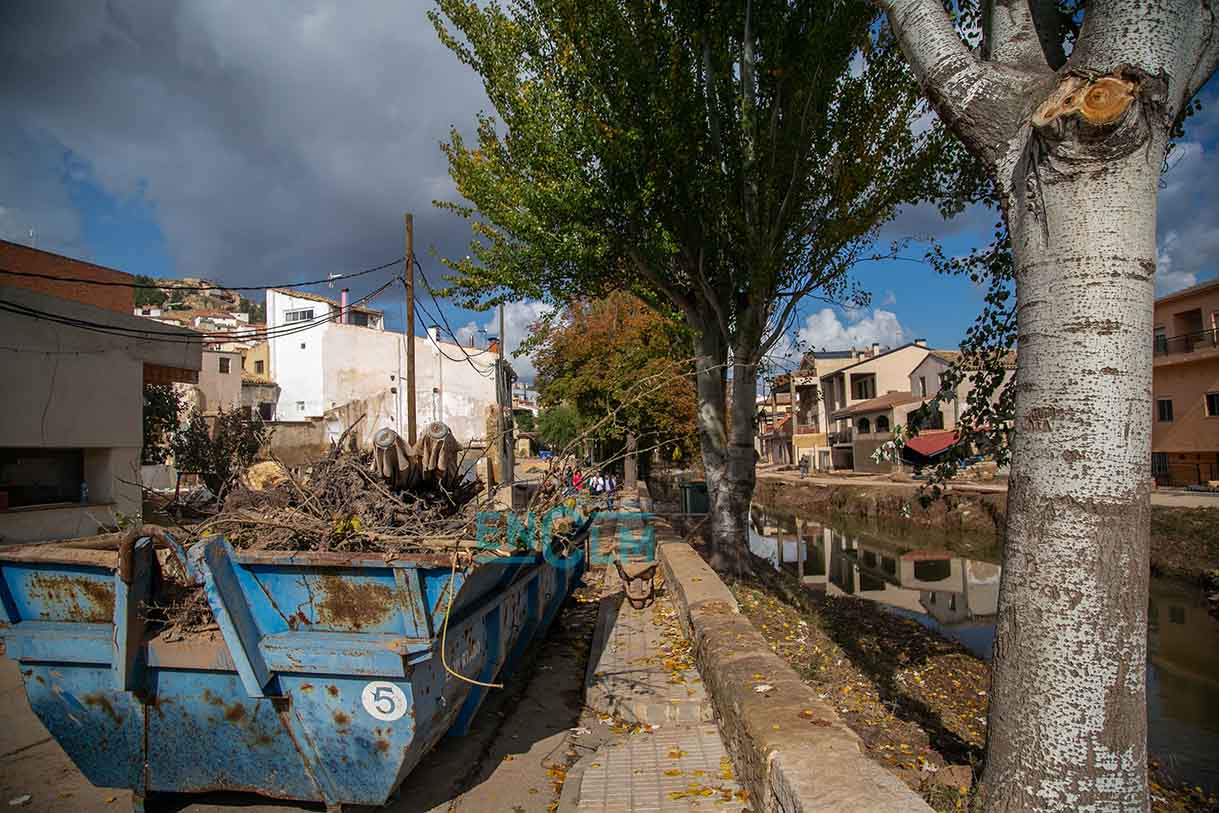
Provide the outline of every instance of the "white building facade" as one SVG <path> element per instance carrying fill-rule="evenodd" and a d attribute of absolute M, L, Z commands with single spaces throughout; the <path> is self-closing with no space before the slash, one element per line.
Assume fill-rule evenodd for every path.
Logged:
<path fill-rule="evenodd" d="M 405 334 L 385 330 L 382 312 L 356 306 L 349 308 L 344 322 L 340 303 L 308 293 L 273 289 L 267 292 L 270 375 L 281 390 L 275 414 L 278 420 L 293 421 L 327 419 L 327 434 L 335 439 L 350 422 L 364 414 L 359 434 L 365 438 L 387 426 L 405 435 L 407 403 L 402 385 L 406 370 Z M 440 340 L 434 331 L 431 337 L 415 337 L 415 389 L 418 426 L 437 420 L 447 423 L 460 443 L 484 437 L 486 408 L 495 404 L 494 353 Z"/>

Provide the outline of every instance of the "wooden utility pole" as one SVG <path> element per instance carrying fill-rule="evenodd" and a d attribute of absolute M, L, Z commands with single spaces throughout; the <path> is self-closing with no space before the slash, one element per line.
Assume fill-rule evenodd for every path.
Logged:
<path fill-rule="evenodd" d="M 789 386 L 791 406 L 792 424 L 792 462 L 798 466 L 800 462 L 796 442 L 796 437 L 798 433 L 799 424 L 797 398 L 795 382 L 795 370 L 789 373 Z"/>
<path fill-rule="evenodd" d="M 415 343 L 413 252 L 413 215 L 407 212 L 404 217 L 405 227 L 405 282 L 406 314 L 405 336 L 406 348 L 406 379 L 405 386 L 407 398 L 407 439 L 409 444 L 415 444 L 417 437 Z"/>

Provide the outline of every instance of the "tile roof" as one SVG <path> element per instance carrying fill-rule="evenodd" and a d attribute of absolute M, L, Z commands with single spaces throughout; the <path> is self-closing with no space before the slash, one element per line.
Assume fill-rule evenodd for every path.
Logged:
<path fill-rule="evenodd" d="M 884 410 L 897 406 L 925 400 L 907 391 L 889 393 L 872 399 L 854 404 L 833 413 L 832 417 L 836 418 Z"/>
<path fill-rule="evenodd" d="M 924 431 L 906 441 L 905 446 L 925 457 L 931 457 L 941 453 L 952 447 L 957 442 L 958 436 L 955 430 L 945 430 L 943 431 Z"/>
<path fill-rule="evenodd" d="M 299 290 L 273 288 L 268 290 L 281 294 L 297 298 L 326 303 L 335 306 L 336 308 L 340 307 L 340 302 L 321 295 Z M 363 305 L 349 304 L 349 310 L 358 311 L 371 314 L 383 315 L 383 311 L 366 307 Z"/>

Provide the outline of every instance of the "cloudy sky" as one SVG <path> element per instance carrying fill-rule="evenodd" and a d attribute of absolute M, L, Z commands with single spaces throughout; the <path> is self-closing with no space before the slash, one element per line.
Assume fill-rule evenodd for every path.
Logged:
<path fill-rule="evenodd" d="M 468 133 L 486 101 L 477 78 L 440 45 L 426 16 L 427 0 L 256 0 L 167 3 L 142 0 L 4 0 L 0 5 L 0 108 L 8 114 L 0 131 L 0 236 L 128 271 L 162 277 L 200 276 L 226 284 L 261 284 L 313 278 L 378 265 L 403 254 L 402 214 L 414 212 L 417 252 L 433 277 L 440 273 L 432 254 L 461 256 L 469 235 L 465 223 L 431 204 L 455 196 L 439 146 L 453 124 Z M 965 280 L 945 279 L 918 265 L 874 263 L 857 275 L 873 296 L 870 308 L 848 312 L 811 302 L 800 316 L 800 338 L 818 348 L 927 339 L 933 345 L 954 347 L 981 304 L 981 294 Z M 1210 91 L 1161 194 L 1161 293 L 1214 275 L 1219 265 L 1219 164 L 1211 156 L 1219 145 L 1219 101 Z M 961 251 L 990 232 L 990 217 L 974 213 L 945 228 L 931 211 L 906 212 L 889 230 L 890 236 L 947 233 L 949 250 Z M 515 346 L 540 310 L 535 303 L 519 303 L 507 310 L 508 345 Z M 492 317 L 445 307 L 457 332 L 491 326 Z M 379 300 L 392 327 L 402 323 L 397 295 Z M 385 280 L 378 274 L 352 286 L 356 297 Z"/>

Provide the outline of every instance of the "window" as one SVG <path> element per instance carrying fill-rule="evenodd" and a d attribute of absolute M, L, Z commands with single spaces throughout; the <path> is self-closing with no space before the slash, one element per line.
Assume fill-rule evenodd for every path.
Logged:
<path fill-rule="evenodd" d="M 302 309 L 286 311 L 284 315 L 285 322 L 289 323 L 306 321 L 310 321 L 314 319 L 314 310 L 311 308 L 307 309 Z"/>
<path fill-rule="evenodd" d="M 264 374 L 265 362 L 262 360 L 257 360 L 254 362 L 255 372 L 257 374 Z"/>
<path fill-rule="evenodd" d="M 1171 399 L 1157 399 L 1157 417 L 1159 422 L 1173 422 L 1173 403 Z"/>
<path fill-rule="evenodd" d="M 9 506 L 14 507 L 80 502 L 84 477 L 84 451 L 79 449 L 0 448 L 0 492 L 6 492 Z"/>
<path fill-rule="evenodd" d="M 870 426 L 870 422 L 868 418 L 864 417 L 858 421 L 858 430 L 861 434 L 865 434 L 870 433 L 871 429 Z"/>
<path fill-rule="evenodd" d="M 885 415 L 877 416 L 876 423 L 876 432 L 886 432 L 890 431 L 890 425 L 888 417 Z"/>
<path fill-rule="evenodd" d="M 268 402 L 261 402 L 258 406 L 259 415 L 263 421 L 272 421 L 274 418 L 274 403 Z"/>
<path fill-rule="evenodd" d="M 920 396 L 925 398 L 927 395 L 927 382 L 925 376 L 919 376 L 919 382 Z"/>
<path fill-rule="evenodd" d="M 222 357 L 218 359 L 219 367 L 219 373 L 224 374 L 228 374 L 230 370 L 231 359 L 227 357 Z"/>
<path fill-rule="evenodd" d="M 1154 330 L 1154 353 L 1161 354 L 1167 352 L 1168 347 L 1166 329 L 1163 327 L 1156 327 Z"/>
<path fill-rule="evenodd" d="M 1206 415 L 1212 417 L 1219 417 L 1219 392 L 1210 392 L 1206 394 Z"/>

